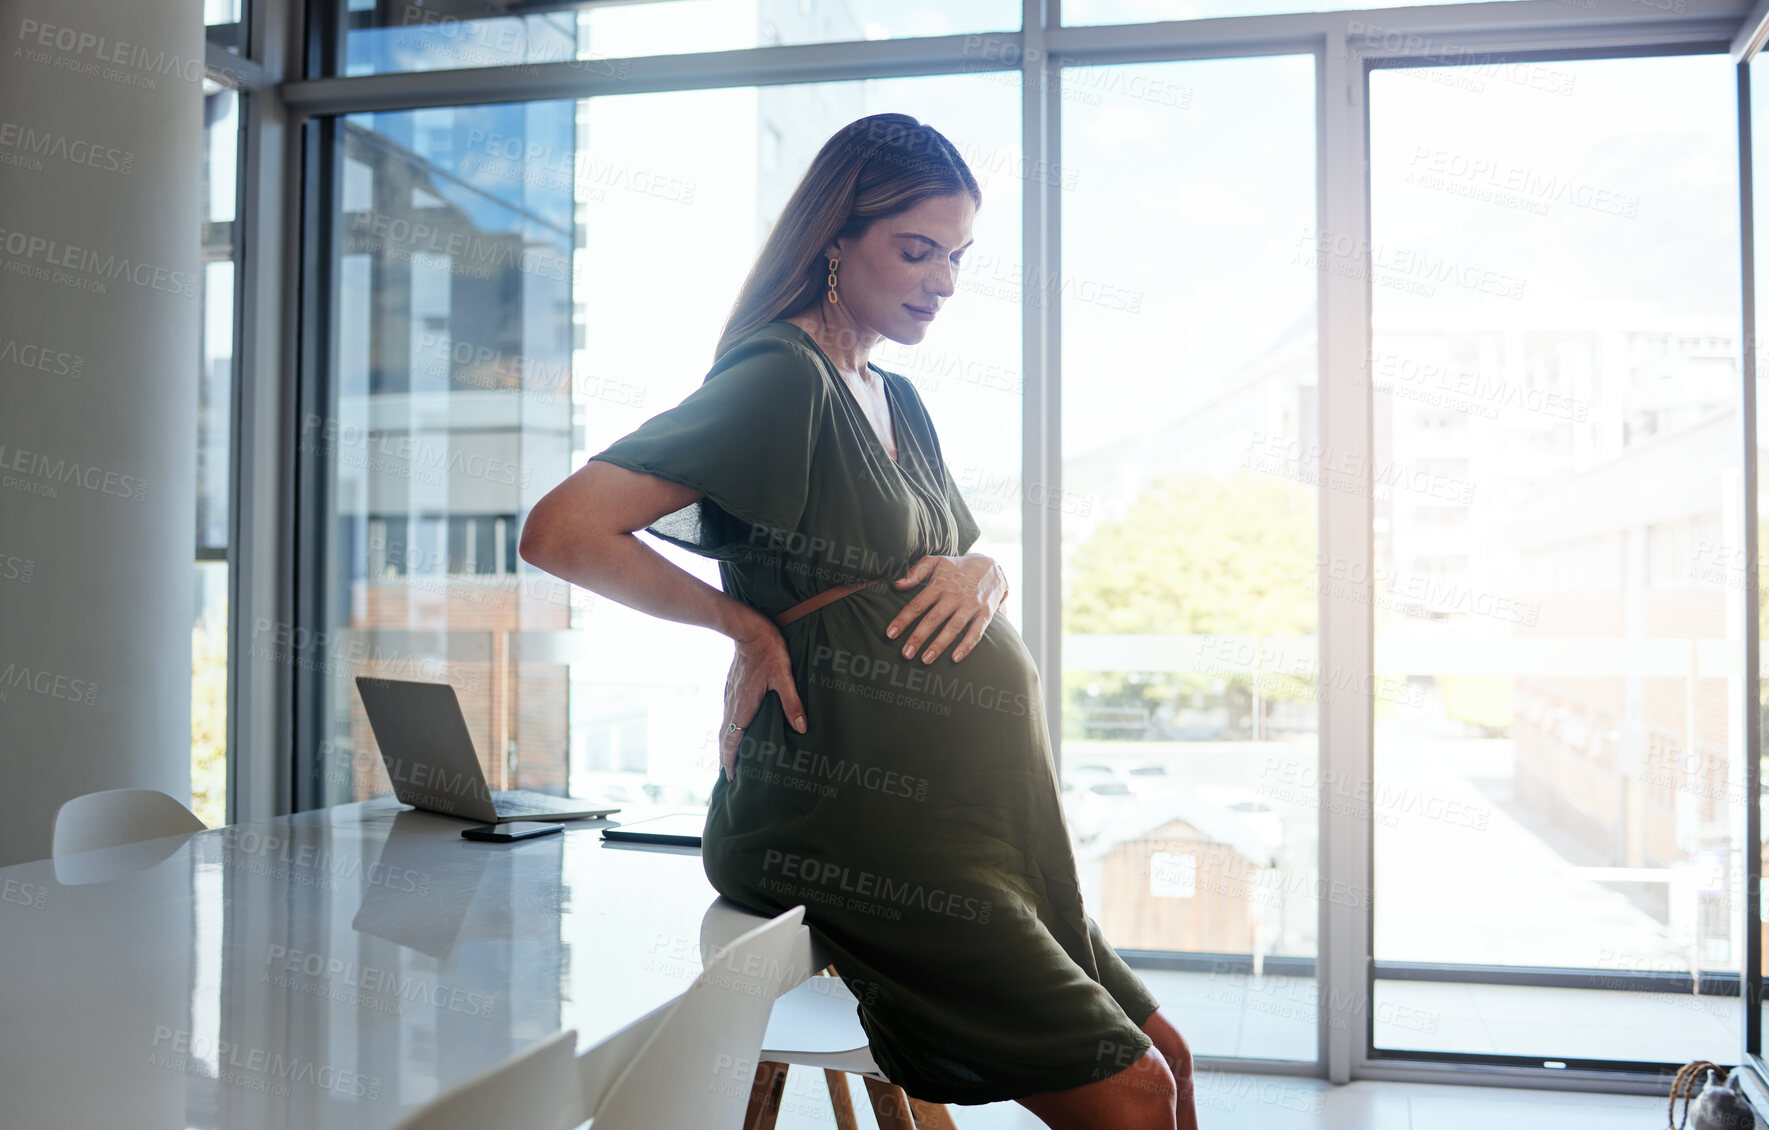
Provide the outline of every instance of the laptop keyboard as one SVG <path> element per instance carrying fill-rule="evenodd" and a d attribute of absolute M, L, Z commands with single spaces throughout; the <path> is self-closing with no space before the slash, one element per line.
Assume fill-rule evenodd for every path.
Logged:
<path fill-rule="evenodd" d="M 515 790 L 496 793 L 493 797 L 499 817 L 526 815 L 545 815 L 553 813 L 591 809 L 595 807 L 594 802 L 580 798 L 557 797 L 526 790 Z"/>

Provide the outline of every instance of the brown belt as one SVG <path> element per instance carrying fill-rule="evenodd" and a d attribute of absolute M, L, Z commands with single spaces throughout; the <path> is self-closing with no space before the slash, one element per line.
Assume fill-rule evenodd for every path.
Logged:
<path fill-rule="evenodd" d="M 777 624 L 782 627 L 807 614 L 867 587 L 883 582 L 889 578 L 876 578 L 871 581 L 841 584 L 826 589 L 778 614 L 774 619 Z"/>

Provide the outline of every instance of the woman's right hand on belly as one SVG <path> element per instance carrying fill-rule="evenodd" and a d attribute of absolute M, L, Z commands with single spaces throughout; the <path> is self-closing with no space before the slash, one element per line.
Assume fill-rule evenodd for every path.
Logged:
<path fill-rule="evenodd" d="M 780 630 L 771 620 L 760 621 L 755 632 L 737 639 L 734 657 L 726 683 L 724 715 L 720 728 L 720 759 L 727 781 L 734 778 L 740 742 L 758 714 L 762 698 L 771 690 L 777 694 L 786 718 L 801 735 L 807 731 L 804 709 L 794 682 L 789 653 Z M 744 729 L 734 731 L 730 728 L 733 723 Z"/>

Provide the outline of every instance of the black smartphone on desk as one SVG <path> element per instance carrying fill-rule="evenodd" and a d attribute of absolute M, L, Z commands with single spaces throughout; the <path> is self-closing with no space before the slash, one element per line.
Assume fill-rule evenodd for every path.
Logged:
<path fill-rule="evenodd" d="M 602 829 L 602 838 L 609 841 L 700 847 L 706 818 L 705 813 L 682 813 L 660 816 Z"/>
<path fill-rule="evenodd" d="M 500 843 L 542 836 L 563 831 L 563 825 L 524 821 L 513 821 L 507 823 L 469 827 L 460 832 L 464 838 Z"/>

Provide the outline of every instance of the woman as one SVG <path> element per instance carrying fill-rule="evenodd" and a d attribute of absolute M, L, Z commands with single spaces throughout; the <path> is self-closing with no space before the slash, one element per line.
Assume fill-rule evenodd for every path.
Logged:
<path fill-rule="evenodd" d="M 521 534 L 521 557 L 556 575 L 658 617 L 714 628 L 736 642 L 702 856 L 711 883 L 725 896 L 771 916 L 799 903 L 860 1005 L 860 1017 L 881 1072 L 918 1099 L 967 1105 L 1015 1099 L 1053 1128 L 1193 1128 L 1190 1054 L 1182 1037 L 1084 912 L 1061 810 L 1036 668 L 1018 632 L 995 614 L 1007 592 L 1005 574 L 990 557 L 966 552 L 980 533 L 949 472 L 933 424 L 913 384 L 866 361 L 880 339 L 917 344 L 950 296 L 980 198 L 975 179 L 946 137 L 904 114 L 879 114 L 853 122 L 826 142 L 783 210 L 738 297 L 703 385 L 607 448 L 535 505 Z M 632 536 L 639 529 L 720 562 L 722 593 L 679 569 Z"/>

